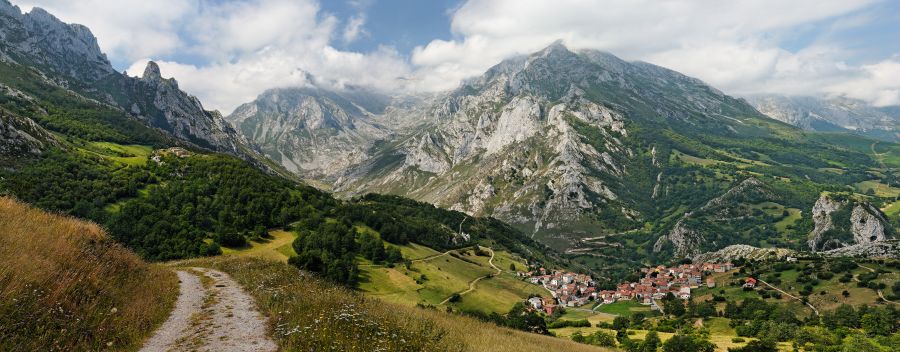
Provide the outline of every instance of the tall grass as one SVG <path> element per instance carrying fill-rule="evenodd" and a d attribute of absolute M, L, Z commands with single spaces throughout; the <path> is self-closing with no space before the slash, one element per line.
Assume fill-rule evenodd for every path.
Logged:
<path fill-rule="evenodd" d="M 0 351 L 37 351 L 136 350 L 159 323 L 165 320 L 174 304 L 178 286 L 177 277 L 167 268 L 147 264 L 112 240 L 97 225 L 62 216 L 49 214 L 22 204 L 8 198 L 0 198 Z"/>
<path fill-rule="evenodd" d="M 221 257 L 186 261 L 179 265 L 211 267 L 228 273 L 254 297 L 262 313 L 268 316 L 272 335 L 283 351 L 495 351 L 598 351 L 599 349 L 558 338 L 533 334 L 502 328 L 470 318 L 442 312 L 390 304 L 326 282 L 286 264 L 254 258 Z"/>

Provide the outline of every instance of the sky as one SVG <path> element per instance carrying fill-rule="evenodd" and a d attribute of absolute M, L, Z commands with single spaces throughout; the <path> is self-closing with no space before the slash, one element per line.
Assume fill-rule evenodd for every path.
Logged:
<path fill-rule="evenodd" d="M 541 0 L 154 0 L 11 0 L 26 12 L 37 5 L 66 22 L 83 24 L 91 28 L 103 50 L 116 68 L 138 76 L 150 59 L 158 62 L 164 77 L 176 77 L 182 89 L 199 97 L 206 107 L 228 113 L 270 88 L 311 85 L 331 87 L 366 86 L 390 92 L 436 92 L 455 88 L 461 80 L 478 75 L 505 58 L 534 52 L 560 39 L 571 49 L 600 49 L 629 60 L 647 61 L 699 78 L 729 94 L 741 96 L 770 93 L 792 95 L 843 96 L 864 100 L 877 106 L 900 105 L 900 1 L 894 0 Z"/>

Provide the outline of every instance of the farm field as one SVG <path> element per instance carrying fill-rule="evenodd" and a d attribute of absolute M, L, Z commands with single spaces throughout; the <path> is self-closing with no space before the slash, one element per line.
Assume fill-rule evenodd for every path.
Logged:
<path fill-rule="evenodd" d="M 524 269 L 524 263 L 503 251 L 496 251 L 494 261 L 494 265 L 503 271 L 497 276 L 489 276 L 497 272 L 489 265 L 490 255 L 476 255 L 470 250 L 456 250 L 445 254 L 419 245 L 412 244 L 404 246 L 398 246 L 405 257 L 411 260 L 409 267 L 398 265 L 392 268 L 376 265 L 363 261 L 360 266 L 361 275 L 360 290 L 370 295 L 390 302 L 408 305 L 439 305 L 446 299 L 455 293 L 466 291 L 472 281 L 480 277 L 488 276 L 476 282 L 475 289 L 461 296 L 458 302 L 445 303 L 457 310 L 475 310 L 485 312 L 505 313 L 516 303 L 522 301 L 530 295 L 547 295 L 547 291 L 540 287 L 521 280 L 508 270 L 511 265 Z"/>
<path fill-rule="evenodd" d="M 90 142 L 79 148 L 81 151 L 123 164 L 130 166 L 140 166 L 144 165 L 148 162 L 150 154 L 153 152 L 153 148 L 149 146 L 137 145 L 125 145 L 108 142 Z"/>
<path fill-rule="evenodd" d="M 866 193 L 870 190 L 872 190 L 876 196 L 881 197 L 887 197 L 887 198 L 900 196 L 900 188 L 893 187 L 889 185 L 876 181 L 870 181 L 857 182 L 854 186 L 858 192 L 862 193 Z"/>
<path fill-rule="evenodd" d="M 270 230 L 269 234 L 271 238 L 258 241 L 249 240 L 249 247 L 237 249 L 222 247 L 223 255 L 232 255 L 242 257 L 255 257 L 273 260 L 286 263 L 290 256 L 296 255 L 292 247 L 292 242 L 296 237 L 294 233 L 282 230 Z"/>
<path fill-rule="evenodd" d="M 541 287 L 522 280 L 509 270 L 510 266 L 525 269 L 524 262 L 505 251 L 496 251 L 493 264 L 502 271 L 498 276 L 489 276 L 497 272 L 489 265 L 490 255 L 486 250 L 478 256 L 469 248 L 445 252 L 440 252 L 419 244 L 411 243 L 406 245 L 396 246 L 410 263 L 409 267 L 399 264 L 392 267 L 375 264 L 361 257 L 356 257 L 360 268 L 358 289 L 366 294 L 390 302 L 410 306 L 419 304 L 437 306 L 453 294 L 467 290 L 471 282 L 479 277 L 488 276 L 478 281 L 474 290 L 463 295 L 458 302 L 449 302 L 445 304 L 459 310 L 505 313 L 515 304 L 532 295 L 548 295 L 547 291 Z M 291 256 L 296 255 L 291 245 L 296 236 L 293 232 L 281 230 L 271 230 L 269 239 L 251 240 L 246 248 L 222 248 L 223 256 L 250 257 L 261 258 L 286 263 Z M 378 235 L 376 231 L 364 226 L 356 226 L 358 232 Z"/>
<path fill-rule="evenodd" d="M 650 307 L 631 300 L 621 300 L 614 303 L 602 305 L 599 309 L 595 309 L 599 312 L 620 316 L 629 317 L 635 313 L 641 312 L 648 316 L 654 313 L 650 308 Z"/>

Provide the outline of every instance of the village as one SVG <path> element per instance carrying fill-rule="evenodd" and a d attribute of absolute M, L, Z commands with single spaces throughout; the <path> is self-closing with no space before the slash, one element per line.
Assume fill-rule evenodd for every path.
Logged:
<path fill-rule="evenodd" d="M 549 271 L 544 268 L 539 268 L 534 271 L 520 274 L 533 284 L 540 285 L 550 292 L 551 297 L 531 297 L 526 302 L 532 309 L 541 310 L 550 315 L 560 307 L 578 307 L 593 302 L 609 304 L 622 300 L 633 300 L 657 310 L 656 300 L 660 300 L 670 293 L 676 297 L 686 300 L 691 299 L 691 290 L 702 286 L 715 287 L 716 283 L 711 277 L 704 277 L 711 273 L 722 273 L 733 269 L 734 265 L 729 262 L 719 263 L 685 264 L 669 267 L 663 265 L 641 269 L 642 277 L 638 282 L 627 282 L 619 284 L 615 290 L 599 290 L 590 275 L 559 271 Z M 751 277 L 745 284 L 752 288 L 757 283 Z"/>

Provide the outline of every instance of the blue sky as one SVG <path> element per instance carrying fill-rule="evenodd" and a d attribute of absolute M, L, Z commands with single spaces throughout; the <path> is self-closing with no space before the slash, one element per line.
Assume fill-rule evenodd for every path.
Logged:
<path fill-rule="evenodd" d="M 342 1 L 338 1 L 325 1 L 321 2 L 323 11 L 336 14 L 339 18 L 350 18 L 361 13 L 365 14 L 366 19 L 365 30 L 368 34 L 349 44 L 341 43 L 336 44 L 343 49 L 357 51 L 371 51 L 382 45 L 394 46 L 400 53 L 410 53 L 414 47 L 427 44 L 434 39 L 441 39 L 448 40 L 453 37 L 450 31 L 451 11 L 461 5 L 461 0 L 420 0 Z"/>
<path fill-rule="evenodd" d="M 879 105 L 900 104 L 900 0 L 551 0 L 115 0 L 11 0 L 27 11 L 33 6 L 41 6 L 63 20 L 88 25 L 116 68 L 138 75 L 149 59 L 159 62 L 163 75 L 177 78 L 182 88 L 199 97 L 207 106 L 228 112 L 269 88 L 315 84 L 339 89 L 346 85 L 361 85 L 392 92 L 440 91 L 455 88 L 462 79 L 478 75 L 505 58 L 534 52 L 560 38 L 572 49 L 600 49 L 630 60 L 641 60 L 664 66 L 703 80 L 732 95 L 771 93 L 795 95 L 846 96 Z"/>

